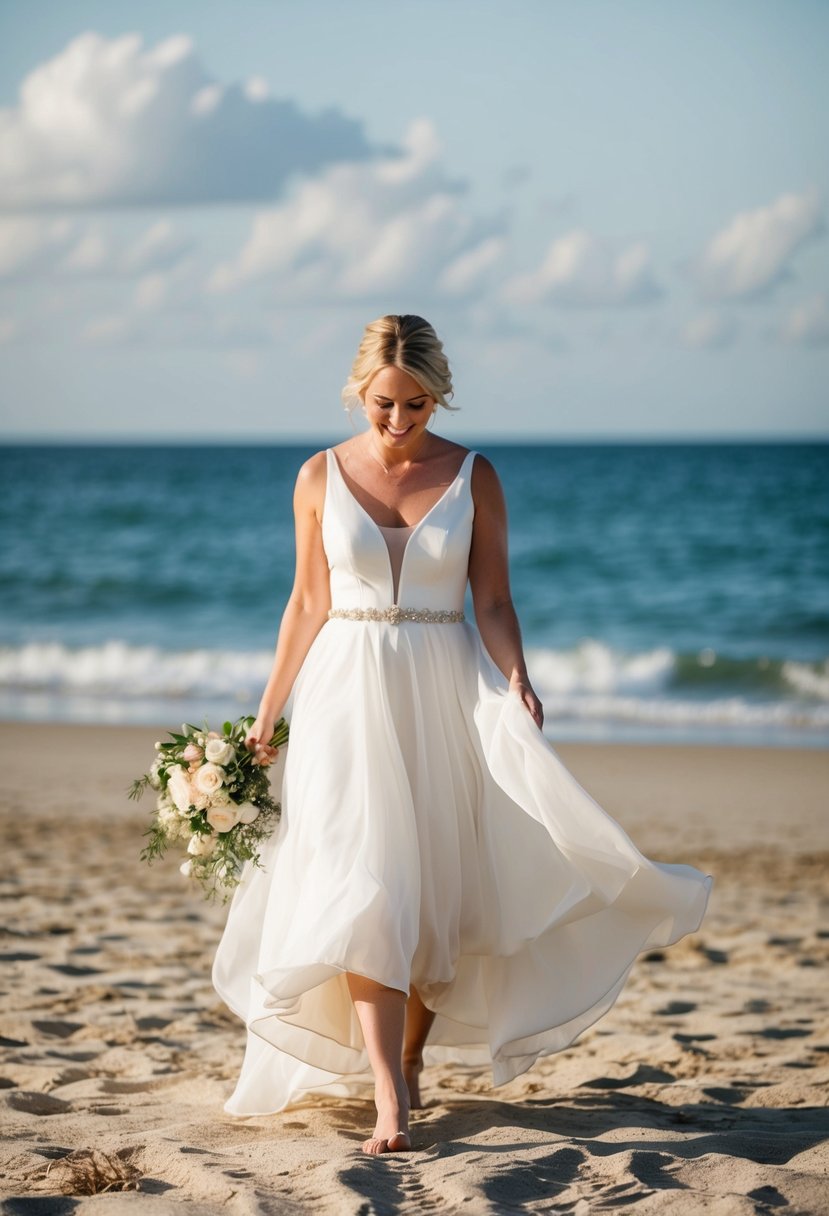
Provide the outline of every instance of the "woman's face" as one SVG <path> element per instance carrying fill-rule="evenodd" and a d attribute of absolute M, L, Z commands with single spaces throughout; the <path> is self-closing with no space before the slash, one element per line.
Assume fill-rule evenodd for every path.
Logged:
<path fill-rule="evenodd" d="M 416 443 L 429 422 L 436 404 L 434 400 L 410 374 L 393 366 L 386 366 L 376 373 L 365 390 L 364 398 L 365 412 L 370 426 L 384 446 L 404 449 Z"/>

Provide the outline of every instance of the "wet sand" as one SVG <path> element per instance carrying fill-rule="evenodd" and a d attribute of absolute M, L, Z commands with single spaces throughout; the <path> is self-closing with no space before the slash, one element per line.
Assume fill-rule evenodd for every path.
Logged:
<path fill-rule="evenodd" d="M 702 930 L 664 951 L 641 954 L 615 1007 L 573 1044 L 494 1092 L 487 1068 L 432 1067 L 423 1072 L 424 1109 L 412 1114 L 414 1153 L 366 1157 L 359 1147 L 374 1125 L 371 1103 L 317 1098 L 270 1116 L 238 1119 L 222 1112 L 241 1064 L 245 1028 L 220 1002 L 210 983 L 210 968 L 226 912 L 187 887 L 172 856 L 150 868 L 137 859 L 153 803 L 127 801 L 126 786 L 151 763 L 158 728 L 0 724 L 4 777 L 3 941 L 0 1190 L 4 1212 L 58 1213 L 153 1205 L 158 1212 L 378 1214 L 420 1211 L 482 1213 L 631 1211 L 664 1214 L 820 1213 L 829 1210 L 829 997 L 825 969 L 829 953 L 829 753 L 718 747 L 561 744 L 556 750 L 585 787 L 653 859 L 693 864 L 716 878 Z"/>

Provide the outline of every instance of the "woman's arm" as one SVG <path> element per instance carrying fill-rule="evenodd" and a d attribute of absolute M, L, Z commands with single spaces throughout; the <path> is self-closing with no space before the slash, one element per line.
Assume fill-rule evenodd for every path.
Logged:
<path fill-rule="evenodd" d="M 518 693 L 539 727 L 543 725 L 543 708 L 530 683 L 526 666 L 519 623 L 512 600 L 509 581 L 506 503 L 500 481 L 490 461 L 478 453 L 473 463 L 472 490 L 475 512 L 469 567 L 469 578 L 477 624 L 483 643 L 493 660 Z"/>
<path fill-rule="evenodd" d="M 329 569 L 322 542 L 321 524 L 326 474 L 325 452 L 316 454 L 302 465 L 297 476 L 293 500 L 296 543 L 296 562 L 294 583 L 280 623 L 272 669 L 260 702 L 258 716 L 244 741 L 252 751 L 256 748 L 268 755 L 277 754 L 268 745 L 297 675 L 314 640 L 326 620 L 330 602 Z"/>

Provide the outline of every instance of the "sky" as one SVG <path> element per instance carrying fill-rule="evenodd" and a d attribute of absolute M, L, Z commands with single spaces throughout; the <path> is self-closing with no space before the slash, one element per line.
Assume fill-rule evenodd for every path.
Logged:
<path fill-rule="evenodd" d="M 360 425 L 343 410 L 340 394 L 366 322 L 386 313 L 419 313 L 434 323 L 450 359 L 458 410 L 438 418 L 440 432 L 457 439 L 826 438 L 829 431 L 829 83 L 829 5 L 823 0 L 497 0 L 236 0 L 222 4 L 108 0 L 0 0 L 0 440 L 185 440 L 223 443 L 345 437 Z"/>

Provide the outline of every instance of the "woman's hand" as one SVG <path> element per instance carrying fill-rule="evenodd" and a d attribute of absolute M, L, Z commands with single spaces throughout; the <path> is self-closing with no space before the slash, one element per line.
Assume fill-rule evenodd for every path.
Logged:
<path fill-rule="evenodd" d="M 521 676 L 513 676 L 510 681 L 510 691 L 517 692 L 523 703 L 529 711 L 539 729 L 543 727 L 543 706 L 533 689 L 526 674 Z"/>
<path fill-rule="evenodd" d="M 279 749 L 270 745 L 270 741 L 274 733 L 274 722 L 260 715 L 252 725 L 244 740 L 244 746 L 254 754 L 255 763 L 264 765 L 273 763 L 278 753 Z"/>

